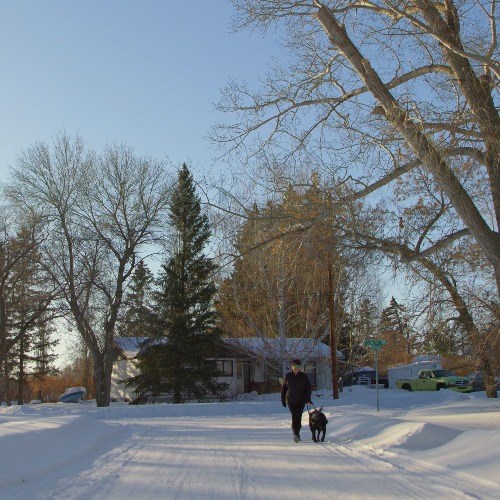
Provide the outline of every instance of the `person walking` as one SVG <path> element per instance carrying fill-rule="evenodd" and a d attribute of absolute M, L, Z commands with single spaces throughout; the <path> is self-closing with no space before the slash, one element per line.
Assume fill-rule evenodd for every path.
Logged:
<path fill-rule="evenodd" d="M 286 374 L 281 391 L 281 395 L 282 405 L 289 408 L 292 419 L 293 438 L 295 442 L 300 442 L 300 432 L 302 424 L 302 415 L 306 403 L 311 403 L 311 385 L 308 376 L 301 370 L 302 364 L 300 359 L 295 359 L 291 361 L 291 371 Z"/>

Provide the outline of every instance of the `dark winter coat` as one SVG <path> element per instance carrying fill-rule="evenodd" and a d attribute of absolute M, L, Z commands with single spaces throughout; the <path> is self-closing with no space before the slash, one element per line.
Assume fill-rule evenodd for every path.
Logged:
<path fill-rule="evenodd" d="M 296 375 L 292 372 L 287 373 L 281 390 L 281 399 L 283 404 L 305 404 L 310 401 L 311 395 L 311 385 L 308 376 L 300 370 Z"/>

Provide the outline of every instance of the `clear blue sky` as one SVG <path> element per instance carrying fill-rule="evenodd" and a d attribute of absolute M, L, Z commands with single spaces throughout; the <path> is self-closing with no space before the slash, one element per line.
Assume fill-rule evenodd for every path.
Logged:
<path fill-rule="evenodd" d="M 212 125 L 224 118 L 214 110 L 213 103 L 219 99 L 219 89 L 231 78 L 248 81 L 254 88 L 257 77 L 264 77 L 272 56 L 279 50 L 272 35 L 264 39 L 261 34 L 231 33 L 230 22 L 234 12 L 229 0 L 43 0 L 0 0 L 0 183 L 8 180 L 8 166 L 13 164 L 20 150 L 40 141 L 50 142 L 60 132 L 79 133 L 91 148 L 100 151 L 108 143 L 125 143 L 135 148 L 137 154 L 150 154 L 158 158 L 168 156 L 175 164 L 190 160 L 194 173 L 217 168 L 212 161 L 216 154 L 204 138 Z"/>

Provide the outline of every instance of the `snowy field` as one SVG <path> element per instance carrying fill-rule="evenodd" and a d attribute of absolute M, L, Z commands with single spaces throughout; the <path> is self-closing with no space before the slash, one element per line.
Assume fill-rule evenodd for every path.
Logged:
<path fill-rule="evenodd" d="M 117 403 L 108 408 L 96 408 L 94 403 L 78 404 L 65 403 L 0 407 L 0 499 L 7 499 L 262 499 L 365 499 L 479 499 L 500 499 L 500 400 L 488 400 L 482 392 L 467 395 L 445 390 L 434 393 L 412 393 L 396 390 L 380 390 L 380 411 L 376 412 L 376 390 L 356 386 L 352 391 L 344 390 L 337 401 L 324 391 L 312 397 L 316 406 L 322 405 L 329 420 L 326 443 L 313 444 L 307 424 L 302 428 L 302 443 L 292 442 L 289 413 L 281 405 L 278 394 L 251 397 L 236 402 L 207 404 L 130 406 Z"/>

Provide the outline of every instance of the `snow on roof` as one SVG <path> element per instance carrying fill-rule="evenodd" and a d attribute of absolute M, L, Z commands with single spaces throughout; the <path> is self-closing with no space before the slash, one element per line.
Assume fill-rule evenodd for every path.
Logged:
<path fill-rule="evenodd" d="M 141 344 L 149 337 L 118 337 L 114 340 L 117 347 L 123 351 L 127 358 L 135 358 L 140 350 Z"/>
<path fill-rule="evenodd" d="M 279 338 L 263 339 L 259 337 L 253 337 L 249 338 L 228 338 L 224 339 L 226 343 L 238 349 L 242 350 L 259 357 L 272 358 L 281 358 L 283 351 L 286 357 L 313 358 L 322 358 L 330 356 L 330 347 L 316 340 L 307 338 L 288 338 L 283 341 Z M 337 356 L 343 356 L 339 351 Z"/>
<path fill-rule="evenodd" d="M 442 358 L 440 355 L 430 354 L 422 354 L 424 355 L 419 355 L 415 357 L 412 359 L 412 363 L 431 362 L 442 362 Z"/>
<path fill-rule="evenodd" d="M 286 357 L 294 357 L 315 359 L 329 357 L 330 355 L 330 347 L 316 340 L 305 338 L 291 338 L 285 339 L 285 344 L 282 348 L 282 341 L 277 338 L 263 340 L 261 337 L 252 337 L 250 338 L 227 338 L 223 339 L 226 344 L 241 351 L 247 352 L 252 355 L 270 359 L 281 358 L 283 350 Z M 125 355 L 129 359 L 135 358 L 140 350 L 142 344 L 148 337 L 119 337 L 115 339 L 116 345 Z M 341 359 L 342 353 L 337 350 L 337 356 Z"/>

